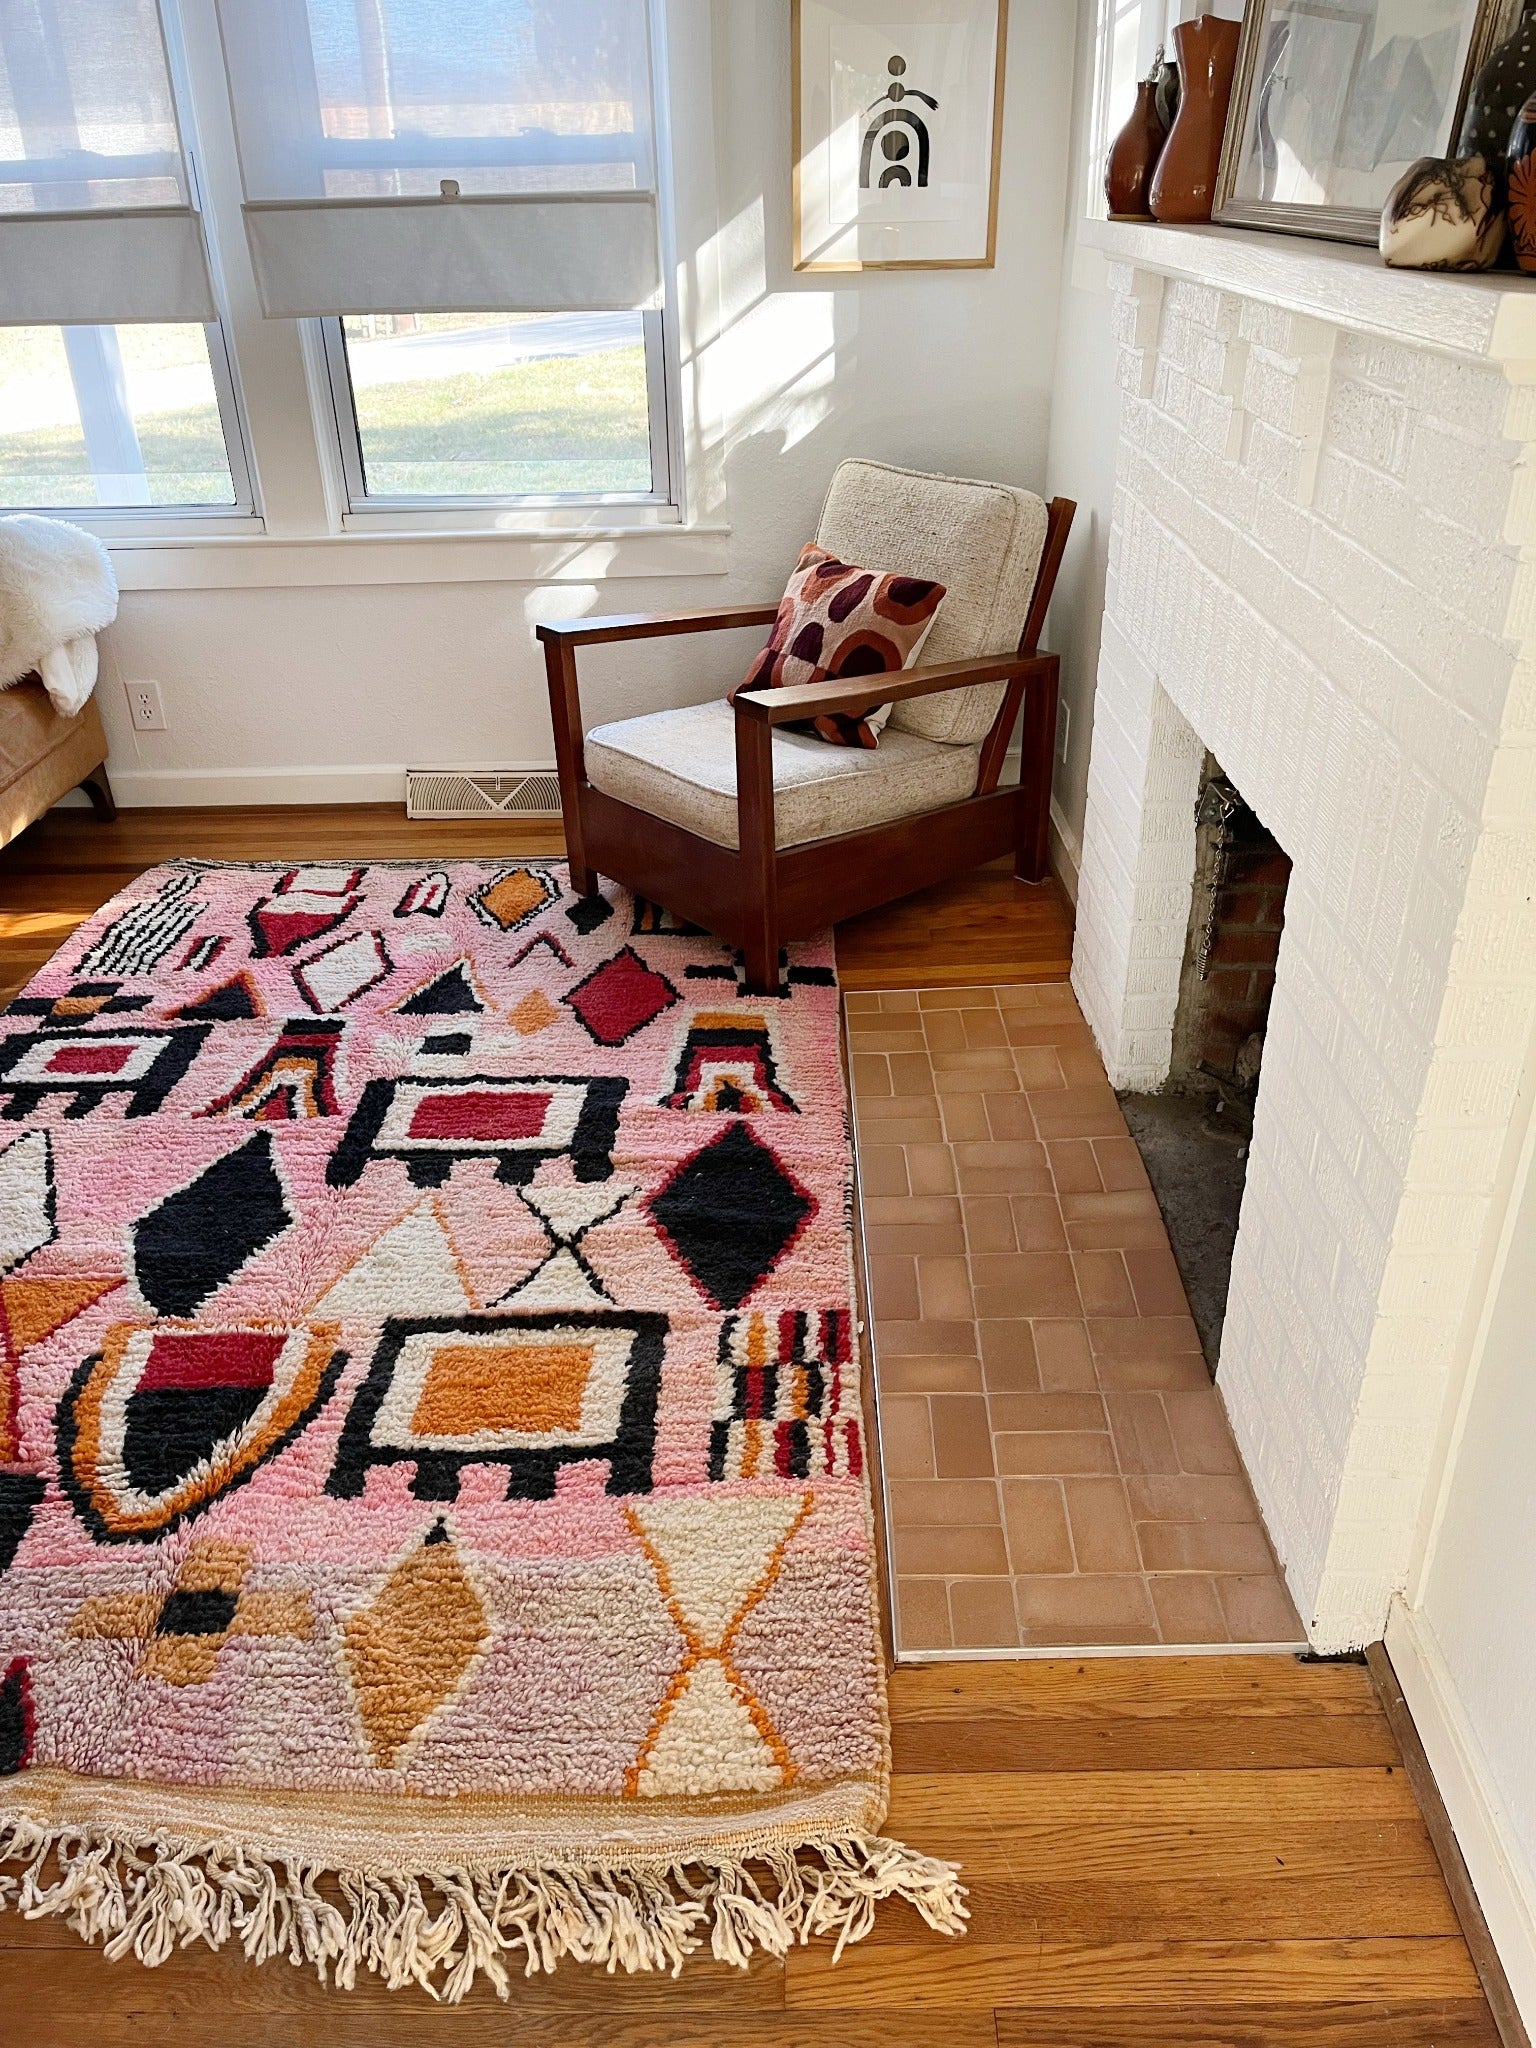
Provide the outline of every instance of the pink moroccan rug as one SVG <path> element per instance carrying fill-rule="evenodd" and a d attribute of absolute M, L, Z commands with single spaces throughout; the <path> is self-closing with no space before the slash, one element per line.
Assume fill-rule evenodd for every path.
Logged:
<path fill-rule="evenodd" d="M 151 871 L 89 921 L 0 1021 L 0 1902 L 152 1964 L 195 1940 L 308 1962 L 344 1986 L 364 1968 L 459 1999 L 482 1970 L 505 1996 L 510 1974 L 575 1959 L 674 1972 L 701 1941 L 733 1963 L 820 1934 L 859 1938 L 882 1896 L 905 1895 L 942 1932 L 962 1930 L 955 1871 L 880 1837 L 890 1774 L 850 1280 L 849 1163 L 830 944 L 793 948 L 778 999 L 748 998 L 733 955 L 622 892 L 576 900 L 559 864 L 217 866 L 186 862 Z"/>

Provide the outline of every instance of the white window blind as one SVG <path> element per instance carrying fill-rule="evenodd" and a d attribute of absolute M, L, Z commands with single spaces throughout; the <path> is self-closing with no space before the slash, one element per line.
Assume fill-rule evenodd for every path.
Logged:
<path fill-rule="evenodd" d="M 0 0 L 0 325 L 205 322 L 216 318 L 199 220 L 193 207 L 176 119 L 162 26 L 156 0 Z"/>
<path fill-rule="evenodd" d="M 417 312 L 629 310 L 653 305 L 659 285 L 647 0 L 217 0 L 246 194 L 244 213 L 263 308 L 270 317 Z"/>

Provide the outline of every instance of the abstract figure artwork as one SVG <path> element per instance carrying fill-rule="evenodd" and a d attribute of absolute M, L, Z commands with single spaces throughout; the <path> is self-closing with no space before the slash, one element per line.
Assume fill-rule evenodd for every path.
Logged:
<path fill-rule="evenodd" d="M 793 229 L 796 269 L 846 271 L 875 267 L 920 268 L 987 267 L 994 261 L 1002 112 L 1002 76 L 1008 0 L 907 0 L 895 25 L 887 0 L 792 0 Z"/>
<path fill-rule="evenodd" d="M 885 94 L 874 103 L 862 143 L 859 181 L 862 188 L 897 185 L 926 187 L 929 183 L 931 140 L 929 125 L 910 102 L 917 99 L 935 112 L 939 103 L 930 95 L 902 83 L 906 59 L 898 53 L 891 56 L 886 67 L 892 80 Z M 875 165 L 876 144 L 883 163 Z M 916 169 L 909 162 L 915 145 Z"/>

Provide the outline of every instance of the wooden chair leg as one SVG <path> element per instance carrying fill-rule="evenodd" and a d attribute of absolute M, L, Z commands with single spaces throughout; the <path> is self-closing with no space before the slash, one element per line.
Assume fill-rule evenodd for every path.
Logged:
<path fill-rule="evenodd" d="M 1015 870 L 1017 878 L 1034 884 L 1043 881 L 1049 873 L 1049 817 L 1059 684 L 1059 665 L 1053 661 L 1049 667 L 1030 677 L 1026 685 L 1021 736 L 1021 759 L 1016 831 Z"/>
<path fill-rule="evenodd" d="M 757 930 L 748 940 L 744 950 L 745 987 L 748 993 L 757 996 L 778 996 L 781 992 L 780 950 L 775 930 Z"/>
<path fill-rule="evenodd" d="M 599 877 L 596 870 L 569 858 L 567 863 L 573 889 L 578 896 L 589 897 L 599 893 Z"/>
<path fill-rule="evenodd" d="M 772 728 L 745 717 L 738 706 L 736 714 L 736 745 L 738 784 L 738 828 L 741 887 L 745 917 L 744 960 L 746 989 L 755 996 L 778 996 L 780 985 L 777 855 L 772 774 Z"/>
<path fill-rule="evenodd" d="M 96 818 L 102 822 L 111 822 L 116 818 L 117 808 L 105 765 L 101 764 L 78 785 L 88 794 Z"/>

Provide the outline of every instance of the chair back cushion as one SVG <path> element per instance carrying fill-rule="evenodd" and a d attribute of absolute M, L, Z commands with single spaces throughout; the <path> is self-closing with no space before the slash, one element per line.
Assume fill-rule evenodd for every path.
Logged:
<path fill-rule="evenodd" d="M 849 459 L 835 470 L 817 529 L 817 543 L 848 562 L 943 583 L 947 591 L 922 650 L 921 666 L 1012 652 L 1018 645 L 1035 586 L 1046 533 L 1047 509 L 1039 495 L 1017 487 L 912 471 L 864 459 Z M 1005 683 L 990 683 L 897 703 L 890 725 L 931 740 L 974 746 L 985 737 L 1005 696 Z"/>

